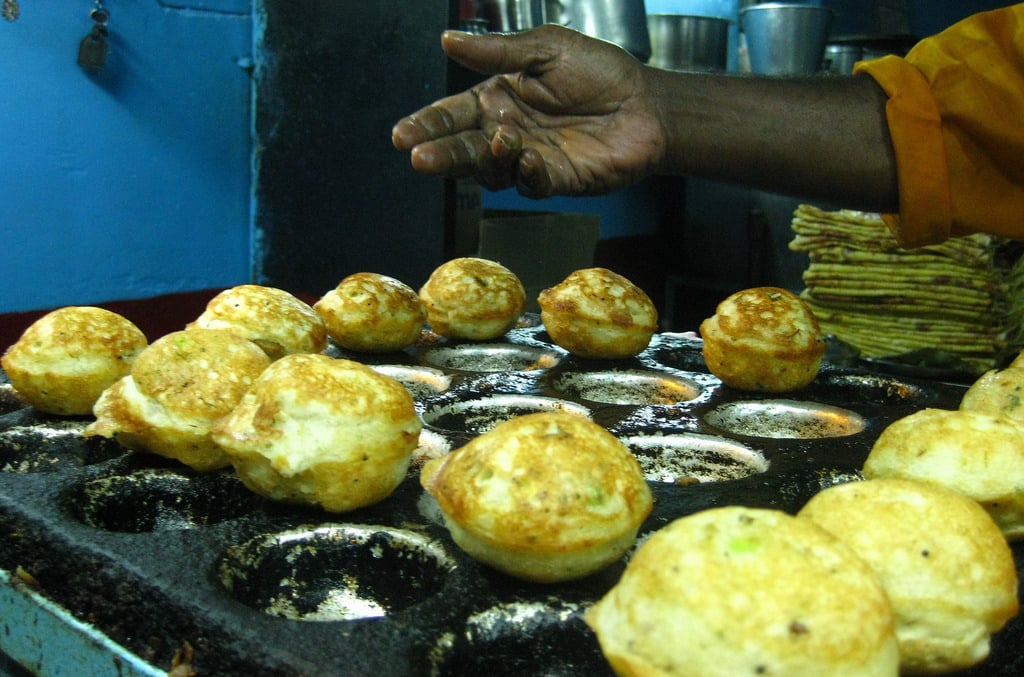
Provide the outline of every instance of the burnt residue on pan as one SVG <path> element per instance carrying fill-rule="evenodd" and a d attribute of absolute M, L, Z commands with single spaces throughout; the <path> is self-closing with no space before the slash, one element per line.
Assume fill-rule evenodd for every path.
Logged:
<path fill-rule="evenodd" d="M 430 669 L 428 674 L 432 677 L 454 677 L 462 675 L 489 675 L 493 677 L 510 677 L 524 675 L 544 675 L 550 677 L 576 677 L 583 674 L 598 677 L 613 674 L 601 652 L 596 637 L 582 619 L 584 605 L 556 600 L 530 602 L 511 602 L 496 605 L 471 615 L 461 630 L 446 633 L 439 637 L 430 655 Z"/>
<path fill-rule="evenodd" d="M 438 369 L 405 365 L 383 364 L 385 365 L 373 365 L 372 368 L 379 373 L 390 377 L 402 383 L 414 398 L 419 398 L 444 392 L 452 386 L 452 376 Z"/>
<path fill-rule="evenodd" d="M 557 365 L 566 354 L 564 350 L 551 346 L 545 348 L 507 343 L 466 343 L 434 346 L 421 351 L 419 358 L 423 364 L 433 367 L 461 372 L 491 372 L 532 371 L 549 369 Z"/>
<path fill-rule="evenodd" d="M 177 468 L 147 468 L 128 472 L 89 478 L 67 493 L 64 500 L 69 512 L 91 527 L 110 531 L 134 533 L 197 528 L 244 516 L 258 508 L 264 501 L 247 489 L 233 473 L 223 472 L 200 474 Z"/>
<path fill-rule="evenodd" d="M 226 589 L 239 601 L 269 615 L 304 621 L 336 621 L 383 617 L 412 607 L 439 592 L 455 562 L 440 543 L 417 532 L 384 526 L 348 524 L 326 524 L 260 536 L 242 544 L 228 548 L 218 564 L 219 579 Z"/>
<path fill-rule="evenodd" d="M 558 392 L 571 397 L 601 404 L 630 405 L 645 405 L 652 404 L 671 405 L 694 400 L 703 392 L 703 386 L 695 380 L 679 375 L 636 369 L 614 369 L 612 370 L 563 372 L 551 379 L 551 386 Z"/>
<path fill-rule="evenodd" d="M 714 428 L 729 433 L 751 437 L 794 439 L 813 439 L 843 437 L 860 433 L 865 427 L 865 418 L 850 409 L 790 399 L 766 399 L 762 400 L 746 400 L 726 403 L 719 405 L 704 415 L 704 421 Z"/>
<path fill-rule="evenodd" d="M 76 467 L 101 463 L 121 456 L 125 451 L 115 442 L 101 438 L 85 438 L 82 433 L 89 421 L 78 418 L 47 417 L 27 407 L 0 417 L 0 473 L 25 473 L 54 472 L 70 467 Z"/>
<path fill-rule="evenodd" d="M 518 395 L 497 394 L 481 397 L 473 396 L 454 398 L 448 401 L 438 401 L 431 404 L 422 412 L 422 418 L 425 424 L 439 430 L 466 435 L 475 436 L 488 432 L 501 423 L 526 414 L 548 411 L 562 411 L 588 417 L 590 413 L 589 409 L 580 404 L 556 398 L 530 395 Z"/>
<path fill-rule="evenodd" d="M 871 374 L 841 373 L 826 373 L 820 375 L 809 391 L 818 401 L 845 406 L 860 404 L 883 406 L 924 406 L 934 398 L 934 393 L 918 385 L 911 384 L 894 377 Z"/>
<path fill-rule="evenodd" d="M 723 437 L 693 433 L 668 434 L 626 435 L 622 440 L 638 460 L 647 481 L 682 485 L 705 482 L 720 482 L 738 479 L 765 472 L 769 469 L 769 463 L 762 452 L 745 444 Z"/>

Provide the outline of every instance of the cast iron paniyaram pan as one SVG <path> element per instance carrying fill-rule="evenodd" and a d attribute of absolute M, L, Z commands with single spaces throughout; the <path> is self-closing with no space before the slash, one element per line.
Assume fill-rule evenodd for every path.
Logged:
<path fill-rule="evenodd" d="M 494 342 L 452 343 L 435 336 L 400 354 L 372 357 L 345 353 L 333 344 L 328 354 L 363 361 L 404 383 L 413 394 L 425 426 L 408 479 L 383 503 L 346 514 L 273 504 L 250 493 L 229 470 L 203 475 L 155 456 L 126 452 L 112 441 L 80 435 L 90 419 L 44 416 L 21 403 L 5 380 L 0 392 L 0 567 L 23 575 L 37 591 L 153 665 L 168 668 L 186 642 L 195 650 L 191 667 L 201 675 L 605 675 L 611 673 L 580 614 L 618 581 L 623 562 L 584 580 L 556 585 L 528 584 L 471 561 L 450 540 L 434 504 L 418 485 L 418 472 L 424 458 L 446 453 L 512 416 L 555 408 L 575 409 L 611 430 L 636 454 L 655 495 L 655 506 L 639 538 L 679 517 L 713 506 L 737 504 L 796 512 L 814 493 L 836 483 L 860 479 L 859 469 L 879 432 L 890 423 L 924 407 L 957 408 L 964 386 L 865 371 L 862 367 L 826 364 L 814 383 L 801 391 L 770 396 L 732 391 L 707 372 L 695 336 L 659 333 L 639 357 L 620 361 L 581 360 L 554 345 L 536 321 Z M 964 675 L 1024 675 L 1024 628 L 1019 617 L 994 637 L 991 657 Z"/>

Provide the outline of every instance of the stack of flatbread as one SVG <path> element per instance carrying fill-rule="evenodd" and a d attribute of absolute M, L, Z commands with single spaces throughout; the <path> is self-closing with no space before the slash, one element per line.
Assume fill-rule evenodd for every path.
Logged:
<path fill-rule="evenodd" d="M 931 350 L 950 355 L 979 373 L 995 366 L 1021 349 L 1024 315 L 1024 262 L 1021 243 L 983 234 L 949 239 L 943 243 L 910 250 L 900 248 L 879 215 L 848 210 L 826 211 L 803 204 L 795 211 L 792 225 L 795 235 L 789 249 L 808 253 L 810 262 L 803 276 L 807 288 L 801 294 L 815 312 L 824 331 L 857 348 L 864 357 L 891 357 Z"/>

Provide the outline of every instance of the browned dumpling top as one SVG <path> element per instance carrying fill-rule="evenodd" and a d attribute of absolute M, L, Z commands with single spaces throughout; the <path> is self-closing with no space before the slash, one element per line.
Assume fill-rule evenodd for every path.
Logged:
<path fill-rule="evenodd" d="M 322 506 L 327 511 L 343 512 L 384 500 L 403 479 L 417 445 L 421 425 L 411 395 L 401 383 L 357 362 L 311 354 L 293 354 L 276 361 L 263 373 L 236 408 L 216 425 L 212 438 L 226 451 L 239 477 L 251 490 L 273 500 Z"/>
<path fill-rule="evenodd" d="M 975 499 L 991 514 L 1009 540 L 1024 538 L 1024 428 L 1014 419 L 1003 415 L 971 410 L 947 410 L 928 408 L 894 421 L 878 436 L 863 466 L 863 474 L 869 478 L 894 478 L 924 480 L 943 486 Z"/>
<path fill-rule="evenodd" d="M 783 392 L 804 387 L 814 379 L 820 369 L 826 346 L 818 321 L 807 304 L 794 293 L 777 287 L 758 287 L 735 292 L 719 304 L 714 315 L 700 325 L 705 360 L 710 371 L 729 386 L 747 391 Z"/>
<path fill-rule="evenodd" d="M 88 415 L 102 391 L 129 372 L 135 358 L 147 345 L 147 338 L 137 326 L 117 313 L 91 306 L 69 306 L 49 312 L 29 326 L 17 342 L 8 348 L 0 361 L 18 395 L 29 404 L 41 411 L 61 415 Z"/>
<path fill-rule="evenodd" d="M 413 344 L 419 339 L 426 320 L 426 311 L 416 291 L 397 279 L 376 273 L 362 272 L 347 276 L 332 290 L 327 293 L 312 306 L 323 319 L 330 337 L 345 349 L 361 352 L 385 352 L 401 350 Z"/>
<path fill-rule="evenodd" d="M 418 293 L 427 311 L 427 321 L 433 331 L 445 337 L 472 340 L 486 340 L 499 337 L 513 327 L 525 308 L 525 291 L 519 278 L 509 269 L 497 262 L 473 257 L 451 259 L 436 268 Z"/>
<path fill-rule="evenodd" d="M 307 304 L 290 293 L 280 289 L 258 285 L 246 284 L 224 290 L 211 299 L 203 313 L 187 327 L 230 330 L 256 343 L 273 359 L 295 353 L 318 353 L 324 350 L 327 344 L 327 332 L 322 318 Z"/>
<path fill-rule="evenodd" d="M 872 568 L 882 583 L 894 609 L 901 667 L 906 674 L 937 674 L 964 669 L 982 661 L 989 653 L 989 637 L 1018 612 L 1017 573 L 1013 555 L 998 526 L 976 501 L 937 485 L 913 480 L 878 479 L 832 486 L 813 497 L 798 514 L 824 527 L 847 545 Z"/>
<path fill-rule="evenodd" d="M 623 276 L 608 269 L 596 267 L 574 271 L 559 284 L 542 291 L 538 298 L 542 321 L 553 341 L 570 352 L 581 357 L 615 359 L 634 356 L 646 348 L 657 329 L 658 317 L 655 305 L 644 291 Z"/>
<path fill-rule="evenodd" d="M 101 395 L 93 410 L 97 420 L 86 428 L 85 435 L 115 438 L 126 447 L 146 451 L 175 459 L 198 470 L 211 470 L 228 465 L 227 457 L 211 439 L 211 429 L 218 420 L 230 413 L 270 362 L 270 358 L 254 343 L 229 330 L 219 329 L 190 329 L 170 333 L 153 342 L 136 358 L 130 374 L 118 381 Z"/>
<path fill-rule="evenodd" d="M 644 541 L 631 558 L 619 582 L 585 614 L 585 620 L 596 633 L 604 654 L 617 674 L 670 676 L 709 675 L 785 675 L 789 677 L 896 677 L 898 656 L 892 612 L 883 588 L 869 567 L 849 548 L 817 524 L 774 510 L 732 506 L 705 510 L 673 521 Z"/>
<path fill-rule="evenodd" d="M 618 439 L 595 423 L 578 414 L 553 411 L 520 416 L 503 423 L 450 454 L 427 462 L 421 471 L 421 483 L 437 501 L 457 543 L 479 559 L 515 576 L 543 581 L 577 578 L 613 562 L 632 544 L 638 528 L 652 508 L 652 497 L 637 461 Z"/>

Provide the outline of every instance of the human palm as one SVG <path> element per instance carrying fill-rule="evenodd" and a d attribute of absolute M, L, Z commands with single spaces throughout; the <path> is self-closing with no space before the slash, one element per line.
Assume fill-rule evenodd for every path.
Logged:
<path fill-rule="evenodd" d="M 397 123 L 394 133 L 395 146 L 413 151 L 412 162 L 419 171 L 450 176 L 475 176 L 491 190 L 515 185 L 526 196 L 602 194 L 622 187 L 649 173 L 664 151 L 663 135 L 643 77 L 643 66 L 621 49 L 557 26 L 544 26 L 528 33 L 478 38 L 447 34 L 444 45 L 450 57 L 475 71 L 498 74 L 466 92 L 447 97 Z"/>

